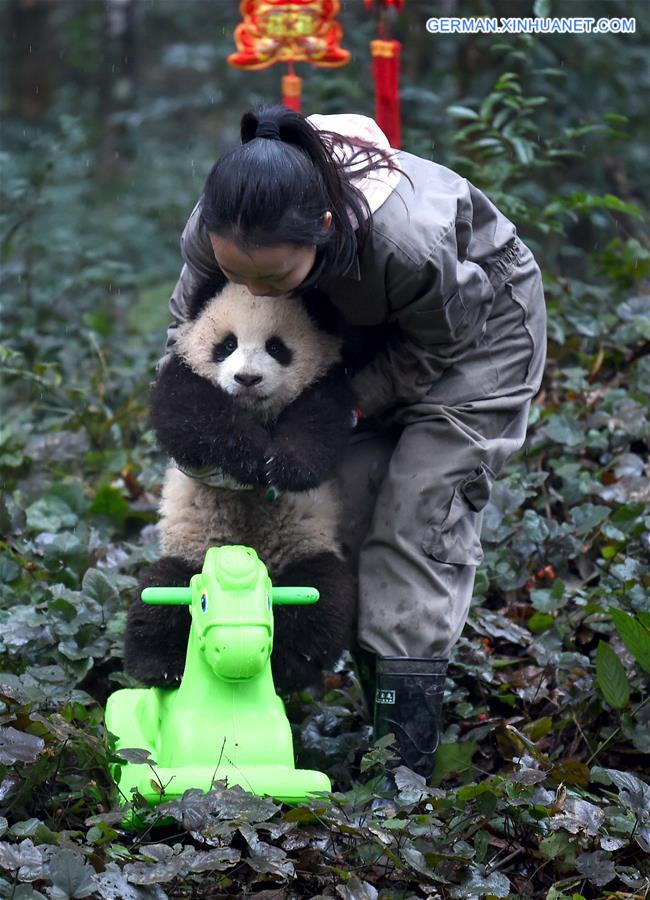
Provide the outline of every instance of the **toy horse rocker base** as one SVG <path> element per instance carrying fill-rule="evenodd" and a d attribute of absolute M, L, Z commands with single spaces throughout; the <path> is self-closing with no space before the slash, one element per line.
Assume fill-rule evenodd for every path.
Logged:
<path fill-rule="evenodd" d="M 266 568 L 252 548 L 238 546 L 210 547 L 200 574 L 193 575 L 188 588 L 146 588 L 142 594 L 143 602 L 161 604 L 187 604 L 192 619 L 183 678 L 178 688 L 122 689 L 110 695 L 106 706 L 105 727 L 118 738 L 116 748 L 145 748 L 152 758 L 148 764 L 133 763 L 115 764 L 112 774 L 125 803 L 134 788 L 151 804 L 177 797 L 190 787 L 209 791 L 217 779 L 259 795 L 268 795 L 289 803 L 301 802 L 313 793 L 331 791 L 330 781 L 323 772 L 295 769 L 291 731 L 282 700 L 274 690 L 270 659 L 273 642 L 273 604 L 316 602 L 319 593 L 313 588 L 273 588 Z M 152 782 L 152 765 L 159 783 L 165 786 L 163 798 Z"/>

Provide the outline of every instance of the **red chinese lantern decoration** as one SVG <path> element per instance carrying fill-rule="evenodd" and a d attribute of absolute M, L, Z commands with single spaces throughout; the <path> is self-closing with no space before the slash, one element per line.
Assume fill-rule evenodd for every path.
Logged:
<path fill-rule="evenodd" d="M 282 79 L 282 104 L 300 112 L 301 106 L 301 78 L 294 73 L 293 66 L 294 62 L 307 62 L 318 67 L 341 67 L 349 61 L 351 54 L 339 46 L 342 35 L 342 28 L 335 18 L 340 8 L 339 0 L 241 0 L 240 9 L 243 21 L 235 27 L 234 35 L 237 51 L 227 58 L 231 65 L 247 70 L 263 69 L 278 63 L 288 63 L 289 71 Z"/>
<path fill-rule="evenodd" d="M 399 41 L 390 38 L 388 28 L 382 13 L 392 7 L 399 13 L 403 7 L 404 0 L 377 0 L 377 39 L 371 42 L 371 49 L 373 76 L 375 87 L 375 119 L 386 135 L 391 146 L 397 148 L 401 147 L 401 125 L 399 91 L 400 57 L 401 45 Z M 365 8 L 369 11 L 373 5 L 373 0 L 364 0 Z"/>

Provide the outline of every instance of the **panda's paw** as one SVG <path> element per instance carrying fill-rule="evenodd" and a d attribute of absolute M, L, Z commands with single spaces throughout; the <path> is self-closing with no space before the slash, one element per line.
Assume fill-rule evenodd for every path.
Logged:
<path fill-rule="evenodd" d="M 231 460 L 223 460 L 221 471 L 240 485 L 252 487 L 267 485 L 263 463 L 256 460 L 249 460 L 244 458 L 235 463 Z"/>
<path fill-rule="evenodd" d="M 268 451 L 270 436 L 266 429 L 252 425 L 248 430 L 240 431 L 230 428 L 226 429 L 224 433 L 214 433 L 206 437 L 202 443 L 188 449 L 191 453 L 186 451 L 183 456 L 174 457 L 182 469 L 187 469 L 191 475 L 196 471 L 201 478 L 204 472 L 209 476 L 215 472 L 219 472 L 242 485 L 254 486 L 265 485 L 264 461 Z"/>
<path fill-rule="evenodd" d="M 264 476 L 266 484 L 281 491 L 291 491 L 296 492 L 305 491 L 317 487 L 320 482 L 316 475 L 310 467 L 301 463 L 286 453 L 276 453 L 267 457 L 264 462 Z"/>
<path fill-rule="evenodd" d="M 124 668 L 127 673 L 147 687 L 169 687 L 178 686 L 183 673 L 185 660 L 183 653 L 169 652 L 162 656 L 158 651 L 156 646 L 156 650 L 150 650 L 140 644 L 137 648 L 129 646 L 128 635 L 124 663 Z"/>

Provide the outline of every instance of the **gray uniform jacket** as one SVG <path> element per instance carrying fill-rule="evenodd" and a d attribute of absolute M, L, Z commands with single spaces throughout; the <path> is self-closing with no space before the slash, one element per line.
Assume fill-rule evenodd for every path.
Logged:
<path fill-rule="evenodd" d="M 395 332 L 377 357 L 354 376 L 353 385 L 358 404 L 366 416 L 384 413 L 392 408 L 409 405 L 423 398 L 446 369 L 461 361 L 465 353 L 482 339 L 494 300 L 493 272 L 512 251 L 517 229 L 482 192 L 449 168 L 400 150 L 398 157 L 404 174 L 386 201 L 373 214 L 373 237 L 342 276 L 322 278 L 319 285 L 350 325 L 369 326 L 391 323 Z M 218 270 L 207 232 L 200 220 L 200 204 L 196 205 L 181 236 L 181 248 L 184 265 L 169 305 L 174 321 L 168 330 L 166 352 L 170 352 L 175 340 L 175 328 L 187 318 L 186 303 L 193 284 Z"/>

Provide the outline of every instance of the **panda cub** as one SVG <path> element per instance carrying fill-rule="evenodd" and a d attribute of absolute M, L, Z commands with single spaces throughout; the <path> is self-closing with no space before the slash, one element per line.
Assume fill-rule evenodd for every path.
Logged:
<path fill-rule="evenodd" d="M 183 671 L 190 620 L 185 607 L 144 605 L 139 597 L 143 587 L 159 585 L 182 586 L 199 570 L 210 545 L 239 544 L 252 546 L 266 565 L 274 585 L 305 585 L 317 587 L 321 598 L 314 606 L 276 608 L 272 662 L 275 682 L 282 689 L 298 689 L 318 680 L 353 641 L 356 599 L 355 579 L 344 564 L 337 537 L 339 506 L 331 479 L 346 447 L 353 422 L 354 403 L 341 360 L 341 340 L 322 317 L 327 299 L 313 291 L 306 297 L 255 297 L 245 287 L 226 282 L 218 293 L 204 288 L 190 303 L 190 320 L 179 327 L 172 357 L 161 368 L 151 392 L 151 419 L 160 446 L 173 458 L 164 479 L 159 526 L 164 557 L 143 571 L 137 596 L 129 611 L 125 648 L 125 670 L 146 684 L 164 685 L 176 681 Z M 200 480 L 184 474 L 184 469 L 209 473 Z"/>

